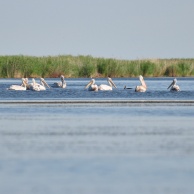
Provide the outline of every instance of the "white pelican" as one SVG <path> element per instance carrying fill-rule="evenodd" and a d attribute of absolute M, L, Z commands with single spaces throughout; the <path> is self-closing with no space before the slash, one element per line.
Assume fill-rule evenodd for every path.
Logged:
<path fill-rule="evenodd" d="M 64 79 L 64 76 L 62 75 L 59 77 L 61 78 L 61 82 L 58 82 L 54 83 L 52 87 L 59 88 L 66 88 L 66 83 Z"/>
<path fill-rule="evenodd" d="M 176 77 L 175 80 L 174 78 L 172 82 L 167 89 L 171 88 L 169 89 L 172 91 L 180 91 L 180 88 L 177 84 L 176 86 L 177 81 Z"/>
<path fill-rule="evenodd" d="M 110 77 L 108 77 L 107 80 L 109 84 L 109 85 L 102 84 L 97 88 L 100 90 L 112 90 L 113 85 L 116 89 L 117 87 L 116 86 Z"/>
<path fill-rule="evenodd" d="M 95 79 L 91 79 L 91 81 L 85 86 L 85 90 L 87 87 L 89 91 L 98 91 L 98 87 L 95 83 Z"/>
<path fill-rule="evenodd" d="M 26 90 L 26 85 L 25 78 L 22 78 L 22 85 L 12 85 L 7 89 L 10 90 L 21 90 L 19 91 L 23 90 Z"/>
<path fill-rule="evenodd" d="M 141 83 L 141 85 L 140 86 L 136 86 L 135 91 L 136 92 L 145 92 L 147 88 L 146 84 L 144 80 L 143 75 L 142 77 L 140 74 L 139 79 Z"/>
<path fill-rule="evenodd" d="M 37 91 L 46 90 L 45 84 L 49 89 L 50 87 L 45 81 L 43 78 L 40 78 L 40 84 L 36 83 L 34 78 L 32 78 L 32 83 L 28 84 L 28 89 L 30 90 Z"/>

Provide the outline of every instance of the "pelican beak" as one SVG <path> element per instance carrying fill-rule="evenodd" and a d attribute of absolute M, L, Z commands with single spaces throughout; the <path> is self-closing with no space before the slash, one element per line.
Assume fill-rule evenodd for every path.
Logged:
<path fill-rule="evenodd" d="M 42 80 L 45 85 L 49 88 L 51 87 L 46 83 L 46 81 L 44 79 Z"/>
<path fill-rule="evenodd" d="M 116 88 L 117 88 L 113 81 L 111 80 L 113 79 L 109 80 L 111 84 L 112 85 Z"/>
<path fill-rule="evenodd" d="M 92 79 L 85 87 L 85 89 L 89 87 L 92 83 Z"/>
<path fill-rule="evenodd" d="M 172 86 L 174 82 L 172 82 L 167 89 L 168 89 Z"/>

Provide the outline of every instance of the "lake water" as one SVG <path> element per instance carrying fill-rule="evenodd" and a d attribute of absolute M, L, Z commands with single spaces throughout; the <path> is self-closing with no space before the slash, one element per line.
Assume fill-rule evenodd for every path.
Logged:
<path fill-rule="evenodd" d="M 194 99 L 194 78 L 178 78 L 178 84 L 181 88 L 181 92 L 175 93 L 170 92 L 166 89 L 170 84 L 174 78 L 145 78 L 146 83 L 148 88 L 146 93 L 138 93 L 134 91 L 135 86 L 140 84 L 138 78 L 123 79 L 125 78 L 112 79 L 117 86 L 117 89 L 114 88 L 113 91 L 105 91 L 91 92 L 83 89 L 90 80 L 91 79 L 66 79 L 67 85 L 67 89 L 63 90 L 55 88 L 47 89 L 49 90 L 39 92 L 29 91 L 14 91 L 6 90 L 9 86 L 13 84 L 20 85 L 21 83 L 21 79 L 0 79 L 0 100 L 8 100 L 25 99 L 29 100 L 34 99 L 39 99 L 43 100 L 48 99 L 90 99 L 129 99 L 155 99 L 159 100 L 164 99 L 170 99 L 185 100 Z M 97 85 L 103 84 L 107 84 L 106 79 L 100 79 L 96 79 Z M 45 79 L 50 86 L 55 82 L 59 81 L 59 79 Z M 125 89 L 124 91 L 124 86 L 130 87 L 134 88 L 134 89 Z"/>
<path fill-rule="evenodd" d="M 67 79 L 67 89 L 49 89 L 41 92 L 25 91 L 11 91 L 5 89 L 13 84 L 20 84 L 20 79 L 0 79 L 0 193 L 24 194 L 51 194 L 55 193 L 60 194 L 64 193 L 73 194 L 103 194 L 112 193 L 159 194 L 189 194 L 194 192 L 194 127 L 194 78 L 179 78 L 178 83 L 181 88 L 181 92 L 171 92 L 166 89 L 171 82 L 172 78 L 154 78 L 145 80 L 149 88 L 146 93 L 136 93 L 132 90 L 123 90 L 124 86 L 134 87 L 140 83 L 135 79 L 113 79 L 118 88 L 111 91 L 105 91 L 91 92 L 84 90 L 84 86 L 88 83 L 89 79 Z M 49 85 L 57 79 L 46 79 Z M 102 79 L 96 79 L 97 83 L 107 83 Z"/>

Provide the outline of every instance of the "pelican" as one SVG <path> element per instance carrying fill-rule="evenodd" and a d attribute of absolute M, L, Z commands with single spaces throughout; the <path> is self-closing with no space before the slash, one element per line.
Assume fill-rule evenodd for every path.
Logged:
<path fill-rule="evenodd" d="M 102 84 L 97 88 L 100 90 L 112 90 L 113 85 L 116 89 L 117 87 L 116 86 L 110 77 L 108 77 L 107 80 L 109 84 L 109 85 Z"/>
<path fill-rule="evenodd" d="M 50 87 L 43 78 L 40 78 L 40 84 L 36 83 L 35 79 L 33 77 L 32 79 L 32 83 L 28 84 L 28 89 L 30 90 L 37 91 L 46 90 L 46 86 L 45 88 L 46 85 L 49 89 Z"/>
<path fill-rule="evenodd" d="M 21 90 L 19 91 L 23 90 L 26 90 L 26 85 L 25 78 L 22 78 L 22 85 L 12 85 L 7 89 L 10 90 Z"/>
<path fill-rule="evenodd" d="M 54 83 L 52 87 L 59 88 L 66 88 L 66 83 L 64 79 L 64 76 L 62 75 L 59 77 L 61 78 L 61 82 L 58 82 Z"/>
<path fill-rule="evenodd" d="M 98 91 L 98 87 L 95 83 L 95 79 L 91 79 L 91 81 L 85 86 L 85 90 L 87 87 L 89 91 Z"/>
<path fill-rule="evenodd" d="M 145 92 L 147 88 L 146 84 L 144 80 L 143 75 L 142 77 L 140 74 L 139 79 L 141 83 L 141 85 L 140 86 L 136 86 L 135 91 L 136 92 Z"/>
<path fill-rule="evenodd" d="M 175 77 L 172 82 L 167 89 L 171 88 L 169 89 L 172 91 L 180 91 L 180 87 L 177 85 L 176 86 L 177 80 Z"/>

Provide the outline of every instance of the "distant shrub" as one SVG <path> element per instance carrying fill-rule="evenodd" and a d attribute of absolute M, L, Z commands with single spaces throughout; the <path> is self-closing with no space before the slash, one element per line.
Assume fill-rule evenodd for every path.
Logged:
<path fill-rule="evenodd" d="M 191 69 L 191 65 L 183 62 L 181 62 L 176 65 L 178 66 L 177 69 L 179 76 L 186 77 L 184 76 L 189 76 L 190 74 Z"/>
<path fill-rule="evenodd" d="M 141 61 L 140 64 L 140 74 L 142 74 L 144 76 L 150 76 L 154 74 L 156 65 L 153 63 L 149 61 Z"/>
<path fill-rule="evenodd" d="M 154 77 L 155 76 L 194 76 L 194 59 L 173 59 L 133 60 L 123 60 L 99 58 L 95 58 L 91 56 L 81 56 L 61 55 L 57 56 L 37 57 L 19 55 L 17 56 L 0 56 L 0 77 L 6 78 L 23 77 L 58 77 L 62 74 L 66 77 L 106 77 L 108 76 L 113 77 L 135 77 L 139 75 Z"/>
<path fill-rule="evenodd" d="M 164 74 L 166 76 L 175 77 L 176 75 L 176 67 L 173 65 L 171 65 L 167 67 Z"/>

